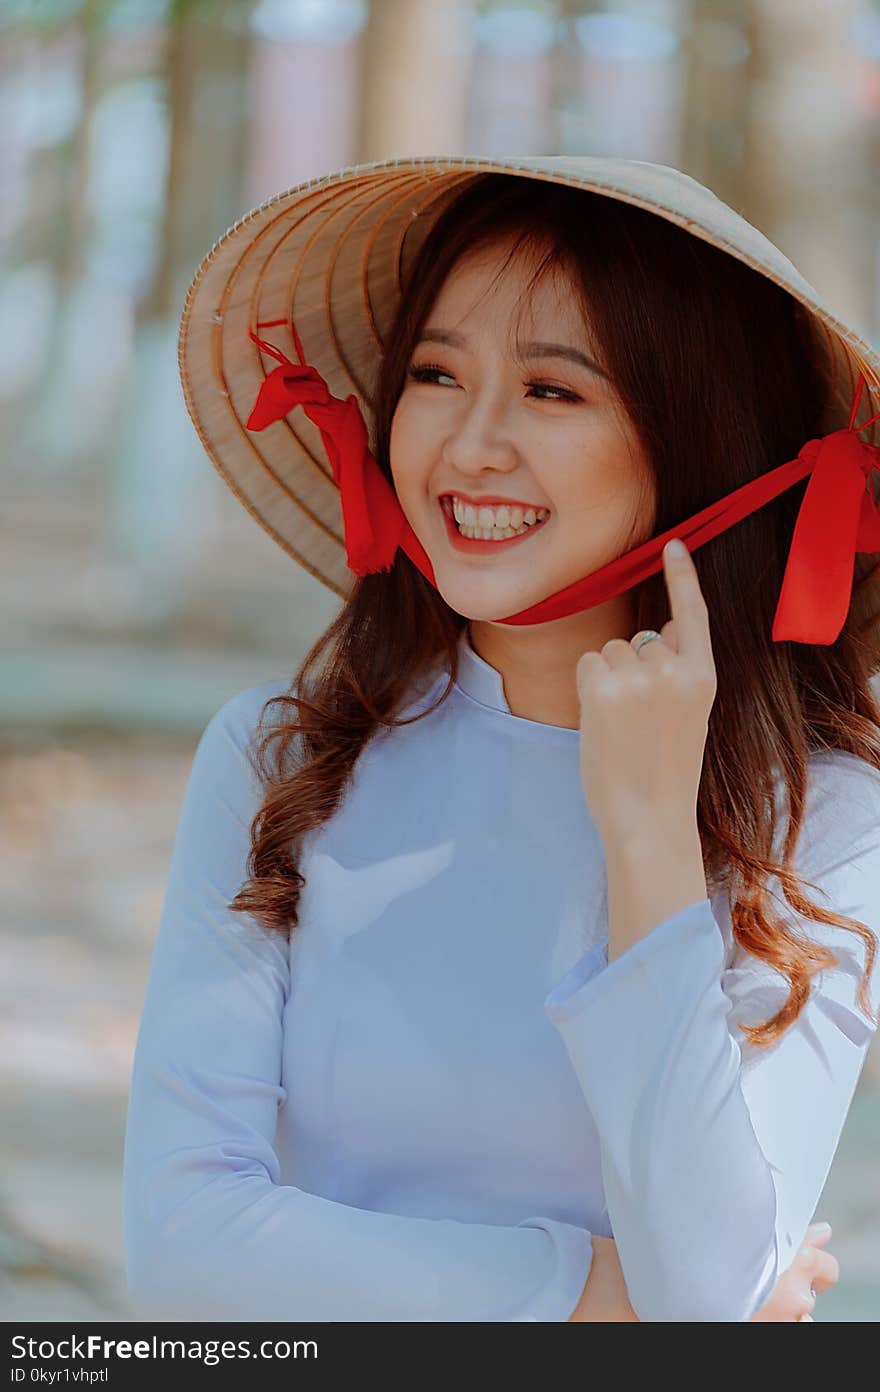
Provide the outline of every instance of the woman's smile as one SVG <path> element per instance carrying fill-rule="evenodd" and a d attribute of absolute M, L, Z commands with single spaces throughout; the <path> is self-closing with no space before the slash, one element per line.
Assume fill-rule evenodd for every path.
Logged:
<path fill-rule="evenodd" d="M 478 555 L 497 550 L 506 550 L 518 542 L 523 542 L 530 534 L 542 531 L 550 515 L 548 510 L 542 510 L 543 515 L 531 523 L 525 523 L 521 530 L 515 530 L 513 535 L 496 539 L 466 535 L 460 528 L 453 511 L 453 498 L 449 495 L 445 495 L 439 501 L 447 536 L 456 550 Z M 466 531 L 472 530 L 465 523 Z M 477 530 L 486 531 L 478 526 Z"/>

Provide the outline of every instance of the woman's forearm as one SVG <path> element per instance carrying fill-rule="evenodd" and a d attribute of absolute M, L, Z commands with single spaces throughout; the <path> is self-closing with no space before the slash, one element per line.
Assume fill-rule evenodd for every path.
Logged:
<path fill-rule="evenodd" d="M 625 839 L 606 851 L 609 915 L 609 962 L 619 956 L 663 919 L 706 894 L 698 834 L 686 830 L 659 854 L 657 841 L 647 847 Z M 614 1238 L 592 1235 L 593 1259 L 580 1301 L 568 1320 L 576 1322 L 641 1322 L 631 1305 Z"/>
<path fill-rule="evenodd" d="M 602 1236 L 592 1235 L 593 1254 L 590 1270 L 580 1299 L 568 1322 L 640 1322 L 631 1306 L 614 1239 Z"/>
<path fill-rule="evenodd" d="M 647 835 L 623 837 L 606 848 L 608 915 L 608 962 L 613 961 L 662 922 L 687 906 L 708 897 L 699 836 L 695 822 Z"/>

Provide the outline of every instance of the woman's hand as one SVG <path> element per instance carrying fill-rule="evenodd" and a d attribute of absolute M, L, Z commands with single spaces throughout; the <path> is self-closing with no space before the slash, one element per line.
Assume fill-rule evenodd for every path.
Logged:
<path fill-rule="evenodd" d="M 614 844 L 617 838 L 660 826 L 696 825 L 696 811 L 709 718 L 717 687 L 707 609 L 690 553 L 676 560 L 664 547 L 663 560 L 672 617 L 661 629 L 661 639 L 645 643 L 637 654 L 634 645 L 644 629 L 630 640 L 612 639 L 598 652 L 585 652 L 578 661 L 575 674 L 581 709 L 580 769 L 587 805 L 606 845 Z"/>
<path fill-rule="evenodd" d="M 815 1223 L 808 1228 L 803 1242 L 789 1268 L 783 1272 L 766 1302 L 751 1318 L 750 1322 L 813 1322 L 812 1311 L 815 1306 L 815 1298 L 811 1293 L 811 1287 L 818 1295 L 839 1280 L 839 1264 L 832 1254 L 820 1249 L 831 1235 L 831 1226 Z"/>
<path fill-rule="evenodd" d="M 839 1264 L 830 1253 L 820 1250 L 831 1234 L 831 1226 L 815 1223 L 808 1228 L 801 1247 L 787 1270 L 782 1273 L 769 1297 L 748 1322 L 811 1322 L 815 1299 L 810 1293 L 811 1285 L 817 1295 L 839 1280 Z M 567 1322 L 640 1322 L 631 1305 L 614 1238 L 593 1235 L 593 1262 L 578 1303 Z"/>

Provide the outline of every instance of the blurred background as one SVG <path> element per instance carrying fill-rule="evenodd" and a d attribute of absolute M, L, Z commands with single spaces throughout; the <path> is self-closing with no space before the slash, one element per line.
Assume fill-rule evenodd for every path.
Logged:
<path fill-rule="evenodd" d="M 287 675 L 339 607 L 337 597 L 292 563 L 249 516 L 215 472 L 188 419 L 177 379 L 176 334 L 185 292 L 201 259 L 233 221 L 277 191 L 346 165 L 410 154 L 613 154 L 677 166 L 708 185 L 773 239 L 864 338 L 880 344 L 880 0 L 530 0 L 3 0 L 0 13 L 0 893 L 0 1309 L 5 1320 L 129 1318 L 122 1265 L 121 1170 L 127 1088 L 138 1019 L 182 794 L 197 739 L 212 713 L 237 690 Z M 831 1221 L 842 1281 L 817 1304 L 816 1320 L 880 1319 L 880 1040 L 874 1041 L 817 1215 Z"/>

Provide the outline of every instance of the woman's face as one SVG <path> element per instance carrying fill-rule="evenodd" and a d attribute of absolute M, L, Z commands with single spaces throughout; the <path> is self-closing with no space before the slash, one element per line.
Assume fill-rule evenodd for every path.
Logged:
<path fill-rule="evenodd" d="M 507 241 L 461 259 L 450 273 L 428 315 L 393 418 L 390 441 L 390 466 L 399 502 L 432 563 L 438 590 L 455 611 L 474 619 L 498 620 L 532 605 L 590 573 L 652 535 L 654 490 L 642 448 L 607 376 L 601 370 L 574 290 L 558 266 L 520 301 L 534 263 L 517 257 L 490 291 L 489 287 L 510 249 Z M 548 510 L 544 521 L 515 542 L 456 546 L 440 500 L 451 494 L 466 502 Z M 514 361 L 517 313 L 521 313 L 521 364 Z M 545 345 L 563 345 L 566 355 Z"/>

